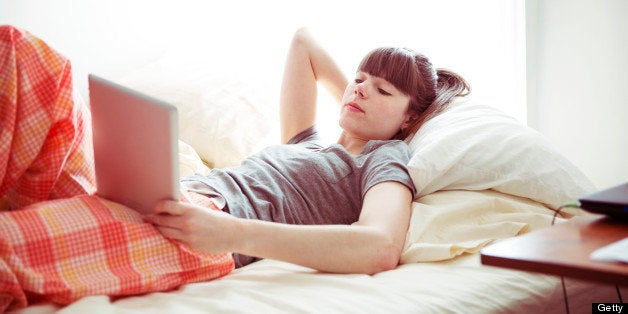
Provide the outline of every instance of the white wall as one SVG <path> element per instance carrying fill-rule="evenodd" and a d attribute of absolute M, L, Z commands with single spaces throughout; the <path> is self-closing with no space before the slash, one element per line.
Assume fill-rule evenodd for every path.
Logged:
<path fill-rule="evenodd" d="M 72 60 L 75 70 L 75 78 L 82 94 L 86 93 L 86 72 L 93 72 L 116 79 L 130 70 L 157 58 L 174 43 L 185 41 L 216 46 L 217 50 L 248 49 L 265 60 L 264 65 L 273 64 L 280 75 L 287 44 L 297 26 L 308 25 L 328 46 L 341 65 L 351 76 L 360 59 L 367 51 L 381 45 L 396 45 L 409 47 L 427 54 L 436 66 L 449 68 L 463 75 L 474 86 L 474 96 L 478 101 L 498 107 L 525 122 L 526 117 L 523 62 L 524 42 L 519 29 L 523 24 L 523 0 L 389 0 L 385 1 L 373 0 L 228 0 L 0 0 L 0 24 L 8 23 L 26 29 L 45 40 Z"/>
<path fill-rule="evenodd" d="M 554 0 L 548 1 L 526 0 L 527 30 L 527 73 L 528 123 L 549 137 L 559 150 L 584 171 L 600 189 L 628 181 L 628 0 Z"/>

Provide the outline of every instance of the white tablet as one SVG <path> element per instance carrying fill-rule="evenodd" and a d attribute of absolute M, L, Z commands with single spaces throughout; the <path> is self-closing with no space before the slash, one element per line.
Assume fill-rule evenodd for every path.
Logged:
<path fill-rule="evenodd" d="M 143 214 L 151 213 L 156 203 L 164 199 L 179 200 L 178 163 L 178 120 L 176 107 L 170 104 L 93 75 L 89 75 L 89 90 L 92 119 L 95 169 L 97 188 L 97 194 L 102 197 L 125 205 Z"/>

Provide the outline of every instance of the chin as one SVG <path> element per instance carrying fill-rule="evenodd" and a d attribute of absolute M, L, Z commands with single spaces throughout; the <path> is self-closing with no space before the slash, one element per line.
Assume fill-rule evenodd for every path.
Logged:
<path fill-rule="evenodd" d="M 353 123 L 351 123 L 342 119 L 341 119 L 338 124 L 344 134 L 345 133 L 352 134 L 361 133 L 360 128 Z"/>

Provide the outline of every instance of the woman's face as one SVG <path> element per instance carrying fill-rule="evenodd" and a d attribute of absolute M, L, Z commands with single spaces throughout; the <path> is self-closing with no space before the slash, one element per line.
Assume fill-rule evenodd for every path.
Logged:
<path fill-rule="evenodd" d="M 356 79 L 348 84 L 343 97 L 339 123 L 342 129 L 354 136 L 368 140 L 387 140 L 393 138 L 409 119 L 408 109 L 410 97 L 399 90 L 392 84 L 385 79 L 359 71 L 356 75 Z"/>

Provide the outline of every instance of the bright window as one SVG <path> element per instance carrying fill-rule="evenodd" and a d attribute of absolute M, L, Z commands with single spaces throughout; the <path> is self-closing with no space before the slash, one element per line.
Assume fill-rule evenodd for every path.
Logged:
<path fill-rule="evenodd" d="M 269 79 L 279 80 L 288 41 L 298 26 L 309 26 L 336 58 L 348 75 L 352 75 L 362 56 L 371 49 L 383 45 L 405 46 L 427 54 L 436 67 L 444 67 L 456 71 L 472 84 L 474 101 L 499 108 L 526 123 L 524 0 L 307 0 L 233 0 L 229 1 L 191 0 L 105 0 L 2 0 L 0 7 L 0 21 L 26 28 L 50 42 L 72 60 L 81 77 L 89 71 L 118 77 L 158 57 L 174 43 L 181 40 L 192 40 L 214 48 L 217 53 L 227 53 L 236 49 L 249 51 L 260 59 L 260 67 L 251 71 L 269 69 Z"/>

